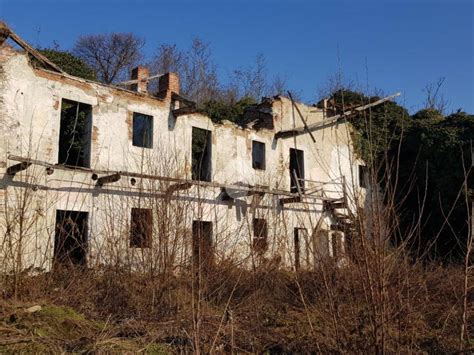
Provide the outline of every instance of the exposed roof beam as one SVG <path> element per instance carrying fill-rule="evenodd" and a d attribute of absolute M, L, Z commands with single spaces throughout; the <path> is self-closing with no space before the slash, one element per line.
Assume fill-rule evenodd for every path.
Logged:
<path fill-rule="evenodd" d="M 26 42 L 22 39 L 14 32 L 3 22 L 0 21 L 0 32 L 5 41 L 8 37 L 10 38 L 27 52 L 36 59 L 48 67 L 60 73 L 66 74 L 61 68 L 52 62 L 46 57 L 38 51 L 32 47 Z"/>
<path fill-rule="evenodd" d="M 400 95 L 400 93 L 396 93 L 396 94 L 386 97 L 369 104 L 363 105 L 347 111 L 341 114 L 336 115 L 319 122 L 290 130 L 286 130 L 280 131 L 275 134 L 275 139 L 282 138 L 286 138 L 311 132 L 323 127 L 336 123 L 340 120 L 344 118 L 372 107 L 377 106 L 396 97 Z"/>
<path fill-rule="evenodd" d="M 307 131 L 311 138 L 314 143 L 316 143 L 316 141 L 311 131 L 310 131 L 305 119 L 302 114 L 299 108 L 294 101 L 290 91 L 287 91 L 287 92 L 292 103 L 293 107 L 295 107 L 297 112 L 299 115 L 302 122 L 303 122 L 304 128 Z"/>
<path fill-rule="evenodd" d="M 131 84 L 135 84 L 139 82 L 148 82 L 152 80 L 157 79 L 164 75 L 165 74 L 158 74 L 142 79 L 137 79 L 129 80 L 117 83 L 116 85 L 123 86 L 121 85 L 126 86 Z"/>

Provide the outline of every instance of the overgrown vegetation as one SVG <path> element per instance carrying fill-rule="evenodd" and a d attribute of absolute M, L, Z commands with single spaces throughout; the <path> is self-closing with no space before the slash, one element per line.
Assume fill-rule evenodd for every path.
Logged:
<path fill-rule="evenodd" d="M 96 73 L 93 69 L 82 60 L 68 51 L 65 51 L 57 49 L 45 48 L 47 49 L 40 49 L 39 51 L 68 74 L 89 80 L 97 80 Z"/>
<path fill-rule="evenodd" d="M 202 329 L 197 344 L 192 335 L 195 330 L 192 300 L 196 295 L 190 275 L 184 274 L 168 279 L 131 273 L 119 269 L 80 271 L 68 270 L 67 275 L 49 274 L 23 279 L 19 300 L 1 307 L 0 344 L 2 351 L 44 351 L 51 348 L 58 352 L 109 351 L 139 351 L 152 352 L 159 348 L 162 353 L 195 352 L 198 345 L 201 353 L 217 352 L 285 353 L 372 352 L 412 352 L 445 353 L 457 350 L 460 313 L 456 289 L 462 285 L 462 275 L 454 269 L 416 265 L 399 258 L 398 263 L 387 270 L 386 298 L 378 299 L 377 293 L 370 293 L 373 300 L 367 299 L 365 293 L 369 291 L 366 277 L 361 278 L 359 273 L 366 270 L 362 265 L 339 269 L 330 261 L 313 272 L 292 273 L 270 267 L 253 272 L 237 268 L 231 263 L 221 263 L 207 276 L 203 294 L 202 310 L 200 314 Z M 23 309 L 38 302 L 44 308 L 39 312 L 28 314 Z M 8 299 L 11 295 L 7 287 L 2 295 Z"/>
<path fill-rule="evenodd" d="M 469 218 L 470 212 L 465 185 L 471 162 L 471 151 L 474 138 L 474 116 L 463 112 L 457 112 L 446 116 L 434 108 L 423 109 L 412 115 L 403 107 L 394 102 L 389 102 L 357 115 L 350 120 L 355 130 L 353 135 L 356 150 L 361 158 L 371 165 L 373 174 L 377 176 L 377 183 L 388 193 L 392 190 L 398 204 L 399 230 L 394 232 L 394 240 L 402 241 L 416 222 L 422 224 L 418 238 L 412 240 L 411 250 L 417 255 L 433 257 L 446 261 L 459 261 L 464 257 L 466 241 L 469 234 Z M 348 90 L 338 90 L 331 96 L 331 102 L 335 108 L 335 113 L 340 113 L 348 108 L 376 101 L 380 97 L 368 97 L 360 93 Z"/>
<path fill-rule="evenodd" d="M 400 181 L 411 182 L 412 186 L 405 184 L 399 185 L 396 191 L 398 198 L 401 203 L 400 218 L 402 235 L 419 217 L 423 224 L 419 239 L 413 243 L 413 249 L 417 251 L 417 255 L 429 255 L 445 261 L 458 261 L 464 258 L 466 242 L 469 235 L 470 205 L 466 185 L 469 175 L 473 175 L 474 171 L 471 171 L 472 147 L 474 140 L 474 116 L 461 112 L 445 116 L 435 109 L 428 109 L 419 112 L 412 116 L 412 121 L 399 143 L 400 150 L 393 145 L 390 152 L 392 159 L 399 153 L 399 164 L 398 173 Z M 419 209 L 421 197 L 425 197 L 424 208 Z"/>
<path fill-rule="evenodd" d="M 204 103 L 202 107 L 201 111 L 214 121 L 218 123 L 227 120 L 235 123 L 239 125 L 244 125 L 244 119 L 243 115 L 245 111 L 245 109 L 256 104 L 257 103 L 254 98 L 250 97 L 246 97 L 234 103 L 228 103 L 224 101 L 220 100 L 211 100 Z"/>

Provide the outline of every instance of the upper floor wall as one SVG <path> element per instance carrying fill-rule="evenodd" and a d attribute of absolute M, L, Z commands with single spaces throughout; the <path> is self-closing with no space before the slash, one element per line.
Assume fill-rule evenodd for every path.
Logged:
<path fill-rule="evenodd" d="M 357 182 L 357 161 L 353 156 L 349 128 L 346 123 L 335 124 L 313 132 L 315 143 L 308 134 L 287 138 L 274 139 L 276 132 L 302 126 L 302 121 L 290 100 L 284 97 L 267 98 L 266 106 L 272 120 L 271 128 L 242 128 L 230 122 L 215 123 L 201 113 L 191 113 L 175 117 L 173 110 L 176 104 L 168 93 L 159 98 L 145 93 L 131 91 L 33 67 L 29 64 L 27 56 L 5 45 L 0 48 L 0 142 L 0 171 L 4 172 L 8 165 L 8 155 L 17 155 L 44 161 L 53 164 L 60 163 L 65 150 L 61 143 L 61 113 L 67 104 L 73 102 L 81 103 L 90 108 L 87 119 L 91 119 L 87 134 L 89 140 L 87 165 L 92 169 L 138 172 L 188 179 L 193 179 L 193 158 L 195 163 L 193 129 L 199 128 L 210 132 L 209 144 L 210 180 L 226 184 L 245 183 L 253 185 L 257 184 L 290 191 L 291 148 L 302 152 L 297 163 L 303 162 L 303 179 L 324 182 L 343 177 Z M 324 111 L 318 108 L 297 103 L 298 107 L 308 124 L 324 120 Z M 264 169 L 256 168 L 252 161 L 254 146 L 253 140 L 264 144 Z M 140 127 L 139 121 L 151 128 L 148 136 L 137 145 L 137 131 Z"/>

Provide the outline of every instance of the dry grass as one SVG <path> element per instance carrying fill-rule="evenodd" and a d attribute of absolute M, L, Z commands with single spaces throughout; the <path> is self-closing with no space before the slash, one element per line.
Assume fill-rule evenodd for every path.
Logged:
<path fill-rule="evenodd" d="M 201 329 L 198 345 L 201 352 L 207 353 L 211 351 L 260 353 L 301 352 L 372 352 L 382 350 L 388 352 L 455 352 L 459 347 L 459 332 L 462 314 L 462 291 L 463 276 L 460 268 L 431 265 L 413 265 L 401 259 L 399 265 L 387 278 L 385 303 L 376 305 L 379 310 L 374 316 L 374 305 L 366 293 L 365 280 L 358 278 L 358 265 L 350 264 L 342 268 L 335 268 L 330 262 L 315 271 L 295 273 L 274 269 L 261 269 L 256 272 L 231 267 L 229 263 L 218 268 L 207 279 L 203 287 L 200 316 Z M 18 299 L 14 301 L 8 287 L 4 289 L 0 333 L 2 350 L 61 351 L 125 351 L 166 352 L 195 351 L 196 345 L 194 334 L 193 284 L 189 275 L 164 278 L 135 274 L 111 268 L 106 270 L 69 270 L 64 273 L 23 276 Z M 32 304 L 47 306 L 40 313 L 26 314 L 21 309 Z M 383 327 L 383 344 L 377 329 Z M 471 293 L 469 297 L 471 312 L 474 299 Z M 469 327 L 471 334 L 474 327 L 472 320 Z"/>

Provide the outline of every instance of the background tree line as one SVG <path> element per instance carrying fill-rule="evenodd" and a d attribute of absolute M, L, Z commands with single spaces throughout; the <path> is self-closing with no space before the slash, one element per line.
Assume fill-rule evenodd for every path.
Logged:
<path fill-rule="evenodd" d="M 409 236 L 414 255 L 434 257 L 443 260 L 456 260 L 462 256 L 469 231 L 469 206 L 467 197 L 466 180 L 471 164 L 471 153 L 474 136 L 474 116 L 461 111 L 445 114 L 446 102 L 440 93 L 443 79 L 426 87 L 426 101 L 423 109 L 410 116 L 406 108 L 394 102 L 387 102 L 351 119 L 357 153 L 367 162 L 378 185 L 394 193 L 398 208 L 399 229 L 393 233 L 394 242 L 401 242 Z M 152 58 L 146 61 L 142 51 L 145 41 L 131 32 L 81 36 L 71 51 L 63 51 L 58 48 L 42 49 L 43 53 L 69 74 L 110 84 L 128 80 L 130 69 L 145 61 L 152 74 L 175 72 L 180 76 L 182 94 L 192 100 L 215 121 L 230 120 L 238 123 L 245 108 L 258 102 L 262 97 L 284 94 L 288 87 L 286 78 L 280 75 L 269 77 L 264 56 L 258 54 L 253 65 L 234 69 L 225 84 L 220 81 L 209 43 L 197 38 L 193 39 L 188 48 L 182 49 L 173 44 L 159 44 Z M 349 107 L 375 101 L 379 96 L 368 96 L 345 85 L 338 84 L 325 93 L 336 111 L 342 111 Z M 416 224 L 420 227 L 416 236 L 410 235 Z M 157 90 L 156 84 L 150 84 L 150 90 Z"/>

